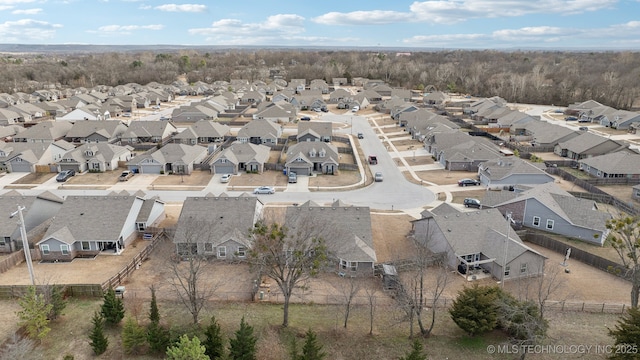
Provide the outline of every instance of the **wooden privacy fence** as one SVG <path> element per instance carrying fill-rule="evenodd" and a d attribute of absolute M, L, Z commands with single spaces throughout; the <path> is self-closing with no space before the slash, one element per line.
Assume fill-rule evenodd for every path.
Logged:
<path fill-rule="evenodd" d="M 140 267 L 143 261 L 147 259 L 149 255 L 158 244 L 165 239 L 164 232 L 160 227 L 155 229 L 147 229 L 147 233 L 152 235 L 150 244 L 138 254 L 123 268 L 116 274 L 101 284 L 101 289 L 105 291 L 110 288 L 114 288 L 118 286 L 134 271 Z"/>
<path fill-rule="evenodd" d="M 14 252 L 9 255 L 0 262 L 0 274 L 5 272 L 14 266 L 24 261 L 25 261 L 25 257 L 23 249 Z M 32 261 L 36 261 L 40 259 L 40 254 L 38 250 L 30 249 Z"/>
<path fill-rule="evenodd" d="M 64 285 L 52 284 L 51 286 L 55 285 L 60 286 L 65 288 L 65 296 L 74 297 L 103 297 L 103 291 L 100 284 L 74 284 Z M 0 299 L 9 299 L 22 297 L 26 292 L 30 285 L 2 285 L 0 288 Z M 42 293 L 44 288 L 49 285 L 37 285 L 36 289 L 38 293 Z"/>

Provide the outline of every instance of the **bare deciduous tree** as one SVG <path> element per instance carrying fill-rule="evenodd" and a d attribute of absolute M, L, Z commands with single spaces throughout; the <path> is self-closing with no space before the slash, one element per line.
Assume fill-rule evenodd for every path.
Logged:
<path fill-rule="evenodd" d="M 354 299 L 360 290 L 362 286 L 363 279 L 355 277 L 348 277 L 334 280 L 330 283 L 338 290 L 340 299 L 343 306 L 343 326 L 346 330 Z"/>
<path fill-rule="evenodd" d="M 607 227 L 611 232 L 607 240 L 615 250 L 626 269 L 626 274 L 624 274 L 631 282 L 632 286 L 631 291 L 631 306 L 637 308 L 640 295 L 640 217 L 624 216 L 607 221 Z"/>

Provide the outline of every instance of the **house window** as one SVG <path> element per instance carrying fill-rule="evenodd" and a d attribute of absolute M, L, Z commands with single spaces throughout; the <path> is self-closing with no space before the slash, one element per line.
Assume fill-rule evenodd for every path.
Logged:
<path fill-rule="evenodd" d="M 211 243 L 204 243 L 204 251 L 208 253 L 213 253 L 213 244 Z"/>
<path fill-rule="evenodd" d="M 69 255 L 69 245 L 61 245 L 60 248 L 62 255 Z"/>
<path fill-rule="evenodd" d="M 140 223 L 136 223 L 137 230 L 140 231 L 144 231 L 146 227 L 146 224 L 143 222 L 138 222 Z"/>
<path fill-rule="evenodd" d="M 219 246 L 221 247 L 217 247 L 217 257 L 222 258 L 226 258 L 226 246 Z"/>
<path fill-rule="evenodd" d="M 227 163 L 227 159 L 225 158 L 221 158 L 220 161 L 220 163 Z"/>
<path fill-rule="evenodd" d="M 93 156 L 93 151 L 86 151 L 85 154 L 85 156 Z"/>
<path fill-rule="evenodd" d="M 351 271 L 354 272 L 358 271 L 357 270 L 357 264 L 359 263 L 355 262 L 349 262 L 349 266 Z"/>
<path fill-rule="evenodd" d="M 527 273 L 527 263 L 522 263 L 520 267 L 520 273 L 523 274 Z"/>
<path fill-rule="evenodd" d="M 540 225 L 540 219 L 541 221 L 540 217 L 536 216 L 534 216 L 533 219 L 533 225 L 537 227 Z"/>
<path fill-rule="evenodd" d="M 340 267 L 342 270 L 346 270 L 348 266 L 348 262 L 346 260 L 342 260 L 341 258 L 340 263 Z"/>
<path fill-rule="evenodd" d="M 81 241 L 81 246 L 83 251 L 86 251 L 91 250 L 90 243 L 87 241 L 83 241 L 82 243 Z"/>
<path fill-rule="evenodd" d="M 597 174 L 596 174 L 599 178 L 602 174 L 602 172 L 601 171 L 597 171 Z"/>
<path fill-rule="evenodd" d="M 322 149 L 319 153 L 319 157 L 324 157 L 326 156 L 326 152 L 323 150 Z"/>
<path fill-rule="evenodd" d="M 43 255 L 49 255 L 50 251 L 49 245 L 47 244 L 42 244 L 41 246 L 40 244 L 40 249 Z"/>
<path fill-rule="evenodd" d="M 239 246 L 237 250 L 237 256 L 240 258 L 242 258 L 246 257 L 246 247 L 240 246 Z"/>
<path fill-rule="evenodd" d="M 100 170 L 100 163 L 92 163 L 92 168 L 96 170 Z"/>
<path fill-rule="evenodd" d="M 554 220 L 547 220 L 546 224 L 546 228 L 550 230 L 552 230 L 554 227 Z"/>
<path fill-rule="evenodd" d="M 508 277 L 510 273 L 510 267 L 509 265 L 505 267 L 504 276 L 504 277 Z"/>

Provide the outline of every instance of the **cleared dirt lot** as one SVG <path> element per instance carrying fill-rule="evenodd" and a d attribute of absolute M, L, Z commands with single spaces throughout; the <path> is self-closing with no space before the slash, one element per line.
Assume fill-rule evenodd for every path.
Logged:
<path fill-rule="evenodd" d="M 13 182 L 12 184 L 41 184 L 49 180 L 58 174 L 54 173 L 30 173 L 25 176 Z"/>
<path fill-rule="evenodd" d="M 191 174 L 187 175 L 179 175 L 175 174 L 167 175 L 161 175 L 156 178 L 151 184 L 155 186 L 174 185 L 197 186 L 205 186 L 208 184 L 212 177 L 211 173 L 208 171 L 194 170 Z"/>

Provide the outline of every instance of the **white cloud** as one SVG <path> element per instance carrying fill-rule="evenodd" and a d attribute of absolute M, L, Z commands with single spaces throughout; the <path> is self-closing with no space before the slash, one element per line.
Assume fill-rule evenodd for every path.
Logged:
<path fill-rule="evenodd" d="M 209 37 L 222 37 L 226 36 L 236 38 L 238 37 L 250 39 L 252 44 L 255 43 L 251 38 L 273 37 L 275 36 L 279 38 L 289 37 L 304 32 L 304 18 L 298 15 L 288 14 L 279 14 L 268 17 L 264 22 L 256 23 L 244 23 L 240 20 L 236 19 L 222 19 L 215 22 L 209 28 L 199 28 L 189 29 L 189 33 L 193 35 L 203 35 Z"/>
<path fill-rule="evenodd" d="M 97 32 L 102 33 L 110 33 L 129 34 L 133 32 L 139 30 L 162 30 L 164 27 L 164 25 L 157 24 L 155 25 L 108 25 L 99 27 Z"/>
<path fill-rule="evenodd" d="M 148 10 L 152 9 L 152 6 L 148 5 L 141 5 L 140 4 L 139 9 L 144 10 Z"/>
<path fill-rule="evenodd" d="M 9 5 L 26 4 L 35 2 L 37 0 L 0 0 L 0 5 Z"/>
<path fill-rule="evenodd" d="M 16 10 L 12 11 L 12 14 L 21 15 L 32 15 L 40 13 L 44 10 L 40 8 L 32 8 L 34 9 L 30 9 Z"/>
<path fill-rule="evenodd" d="M 405 13 L 393 11 L 372 10 L 374 11 L 357 11 L 346 13 L 334 12 L 326 13 L 311 20 L 317 23 L 327 25 L 369 25 L 395 23 L 413 20 L 413 15 L 409 13 Z"/>
<path fill-rule="evenodd" d="M 53 24 L 48 22 L 29 19 L 20 19 L 22 20 L 9 21 L 0 24 L 0 38 L 2 38 L 4 42 L 12 43 L 17 42 L 23 42 L 40 41 L 43 39 L 49 39 L 54 37 L 57 29 L 62 28 L 62 24 Z"/>
<path fill-rule="evenodd" d="M 326 25 L 370 25 L 406 22 L 437 23 L 442 24 L 453 24 L 476 18 L 516 17 L 532 14 L 575 14 L 594 11 L 614 6 L 619 0 L 540 0 L 536 1 L 524 0 L 435 0 L 431 1 L 415 1 L 409 7 L 407 12 L 376 10 L 348 12 L 349 13 L 330 12 L 312 19 L 315 22 Z"/>
<path fill-rule="evenodd" d="M 205 12 L 207 9 L 206 5 L 192 4 L 163 4 L 165 5 L 156 6 L 155 9 L 162 11 L 171 12 Z"/>

